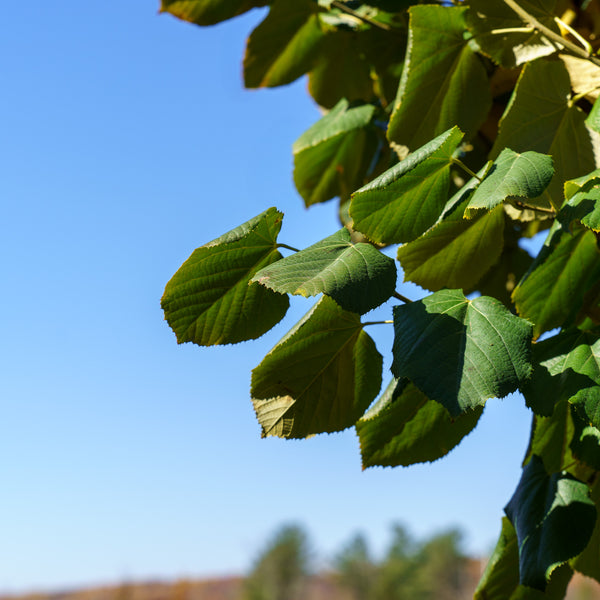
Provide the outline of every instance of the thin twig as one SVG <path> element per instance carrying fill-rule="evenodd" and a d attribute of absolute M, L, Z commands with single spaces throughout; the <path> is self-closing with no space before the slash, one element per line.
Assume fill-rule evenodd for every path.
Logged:
<path fill-rule="evenodd" d="M 392 32 L 393 30 L 391 27 L 384 23 L 379 22 L 368 17 L 360 14 L 355 11 L 347 6 L 343 2 L 336 0 L 332 0 L 331 7 L 337 8 L 343 12 L 350 15 L 363 22 L 372 26 L 379 28 L 388 32 Z"/>
<path fill-rule="evenodd" d="M 523 210 L 531 210 L 548 214 L 552 215 L 556 215 L 556 210 L 543 207 L 534 206 L 518 200 L 513 200 L 513 203 L 519 208 Z"/>
<path fill-rule="evenodd" d="M 458 166 L 468 174 L 472 177 L 476 179 L 480 182 L 482 181 L 482 178 L 475 173 L 460 160 L 454 157 L 450 159 L 452 163 Z"/>
<path fill-rule="evenodd" d="M 300 250 L 298 249 L 283 243 L 277 243 L 277 248 L 285 248 L 291 250 L 295 252 L 299 252 Z"/>
<path fill-rule="evenodd" d="M 362 326 L 376 325 L 385 324 L 393 324 L 393 320 L 385 320 L 383 321 L 376 321 L 366 322 L 362 323 Z"/>
<path fill-rule="evenodd" d="M 590 61 L 600 67 L 600 59 L 589 54 L 577 45 L 564 38 L 541 23 L 526 11 L 518 4 L 513 0 L 503 0 L 505 4 L 521 17 L 522 20 L 541 33 L 549 40 L 560 45 L 566 50 L 578 57 L 583 58 Z"/>
<path fill-rule="evenodd" d="M 413 302 L 413 301 L 397 292 L 394 292 L 393 295 L 395 298 L 407 304 L 409 304 Z"/>

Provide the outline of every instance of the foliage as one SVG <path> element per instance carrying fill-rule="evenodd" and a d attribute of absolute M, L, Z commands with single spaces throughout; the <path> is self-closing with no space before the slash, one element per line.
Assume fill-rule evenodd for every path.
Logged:
<path fill-rule="evenodd" d="M 179 341 L 208 346 L 258 338 L 284 317 L 290 295 L 323 296 L 252 372 L 252 398 L 263 434 L 292 438 L 356 427 L 365 467 L 405 465 L 438 459 L 458 444 L 475 426 L 487 401 L 520 390 L 533 414 L 532 434 L 521 480 L 508 506 L 497 548 L 477 592 L 479 598 L 561 598 L 573 568 L 600 580 L 597 479 L 600 468 L 600 125 L 600 7 L 589 0 L 459 0 L 427 3 L 416 0 L 162 0 L 162 10 L 200 25 L 209 25 L 264 5 L 265 18 L 249 36 L 243 63 L 246 87 L 278 87 L 307 74 L 309 92 L 325 113 L 294 145 L 294 182 L 306 206 L 338 199 L 342 229 L 298 252 L 278 240 L 283 214 L 272 208 L 195 251 L 167 285 L 161 306 Z M 362 316 L 376 307 L 387 311 L 394 333 L 391 380 L 382 393 L 382 358 L 366 329 L 376 323 Z M 414 302 L 395 290 L 396 268 L 426 292 Z M 537 256 L 529 256 L 520 242 L 537 234 L 546 238 Z"/>
<path fill-rule="evenodd" d="M 336 558 L 334 565 L 341 585 L 351 591 L 354 600 L 401 600 L 405 598 L 413 598 L 421 600 L 452 600 L 465 597 L 473 584 L 468 573 L 468 560 L 461 551 L 460 546 L 461 537 L 458 531 L 452 530 L 438 534 L 426 540 L 419 542 L 413 540 L 402 526 L 396 525 L 393 531 L 392 541 L 386 554 L 380 562 L 371 558 L 365 538 L 360 535 L 355 536 Z"/>
<path fill-rule="evenodd" d="M 287 525 L 278 530 L 257 559 L 255 566 L 245 582 L 245 592 L 244 596 L 246 600 L 292 600 L 302 598 L 302 590 L 309 572 L 310 552 L 308 538 L 302 527 L 294 525 Z"/>

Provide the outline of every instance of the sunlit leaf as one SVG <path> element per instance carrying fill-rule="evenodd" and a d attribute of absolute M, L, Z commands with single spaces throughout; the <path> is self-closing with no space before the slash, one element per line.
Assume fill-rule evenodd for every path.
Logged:
<path fill-rule="evenodd" d="M 524 469 L 519 485 L 505 510 L 517 533 L 519 552 L 519 568 L 521 584 L 543 590 L 553 571 L 559 566 L 578 555 L 586 546 L 590 538 L 596 519 L 596 510 L 587 485 L 564 472 L 548 475 L 540 458 L 534 455 Z"/>
<path fill-rule="evenodd" d="M 565 181 L 586 174 L 597 167 L 595 153 L 598 149 L 599 136 L 585 125 L 585 114 L 576 104 L 571 102 L 571 86 L 568 73 L 563 62 L 541 59 L 525 65 L 510 103 L 500 122 L 500 130 L 492 151 L 492 157 L 499 155 L 504 148 L 510 148 L 516 152 L 534 151 L 553 156 L 555 175 L 537 203 L 558 208 L 563 204 L 563 186 Z"/>
<path fill-rule="evenodd" d="M 485 119 L 491 105 L 491 99 L 486 71 L 480 59 L 474 52 L 465 36 L 466 26 L 465 19 L 466 7 L 412 6 L 410 14 L 408 52 L 388 130 L 389 139 L 413 151 L 456 124 L 470 137 L 474 134 Z"/>
<path fill-rule="evenodd" d="M 327 200 L 336 196 L 349 199 L 350 194 L 362 184 L 374 152 L 377 138 L 367 127 L 371 123 L 375 110 L 374 105 L 365 105 L 350 109 L 347 99 L 343 99 L 327 114 L 306 131 L 293 145 L 294 161 L 294 181 L 307 206 Z"/>
<path fill-rule="evenodd" d="M 306 249 L 281 260 L 261 270 L 254 276 L 253 280 L 280 293 L 300 294 L 306 297 L 324 293 L 330 296 L 344 309 L 362 314 L 384 302 L 393 294 L 396 282 L 396 269 L 394 261 L 371 245 L 366 243 L 352 243 L 350 234 L 345 227 L 336 233 Z"/>
<path fill-rule="evenodd" d="M 470 0 L 471 9 L 468 14 L 469 29 L 473 32 L 478 45 L 483 53 L 489 56 L 496 62 L 506 67 L 514 67 L 535 59 L 552 54 L 556 51 L 556 46 L 542 34 L 531 28 L 527 31 L 518 31 L 529 28 L 527 23 L 502 0 Z M 556 0 L 519 0 L 519 5 L 531 15 L 548 28 L 559 33 L 554 19 Z"/>
<path fill-rule="evenodd" d="M 467 216 L 472 216 L 477 210 L 482 209 L 490 210 L 508 199 L 530 199 L 541 195 L 551 181 L 554 173 L 553 162 L 550 156 L 531 151 L 520 154 L 506 147 L 494 162 L 486 177 L 473 193 L 466 209 Z"/>
<path fill-rule="evenodd" d="M 593 232 L 580 229 L 573 232 L 564 229 L 560 222 L 555 222 L 550 230 L 546 241 L 529 270 L 514 291 L 513 298 L 519 314 L 533 322 L 535 338 L 545 331 L 567 324 L 574 319 L 582 305 L 583 297 L 589 286 L 600 274 L 600 257 Z"/>
<path fill-rule="evenodd" d="M 231 18 L 247 11 L 254 7 L 264 6 L 268 4 L 268 0 L 161 0 L 161 12 L 168 12 L 181 19 L 200 25 L 212 25 Z"/>
<path fill-rule="evenodd" d="M 567 400 L 577 407 L 580 412 L 593 426 L 600 427 L 600 333 L 598 329 L 585 331 L 574 328 L 536 344 L 536 366 L 530 383 L 523 390 L 530 406 L 542 414 L 548 414 L 541 409 L 548 404 L 548 397 L 553 400 Z"/>
<path fill-rule="evenodd" d="M 398 251 L 397 257 L 404 271 L 406 281 L 411 281 L 429 290 L 436 291 L 444 287 L 453 288 L 467 288 L 477 283 L 480 279 L 499 258 L 503 248 L 504 214 L 501 205 L 490 212 L 478 211 L 473 219 L 466 219 L 462 216 L 469 201 L 470 194 L 477 184 L 477 180 L 473 178 L 470 183 L 463 187 L 448 203 L 448 207 L 434 226 L 417 239 L 400 247 Z"/>
<path fill-rule="evenodd" d="M 339 431 L 354 425 L 375 398 L 381 386 L 382 358 L 369 335 L 364 332 L 358 315 L 343 310 L 332 300 L 325 296 L 264 358 L 260 365 L 253 370 L 251 391 L 255 410 L 264 436 L 276 436 L 290 438 L 301 438 L 316 433 Z"/>
<path fill-rule="evenodd" d="M 195 250 L 167 284 L 161 303 L 166 319 L 176 335 L 179 343 L 192 342 L 203 346 L 234 343 L 259 337 L 283 318 L 289 305 L 288 298 L 256 284 L 248 284 L 256 271 L 282 258 L 277 249 L 277 238 L 281 225 L 283 215 L 274 208 L 270 209 L 215 240 Z"/>
<path fill-rule="evenodd" d="M 350 209 L 350 214 L 354 221 L 354 227 L 374 241 L 384 243 L 396 243 L 412 241 L 418 237 L 436 222 L 448 199 L 451 158 L 463 136 L 460 130 L 454 127 L 433 140 L 353 194 Z"/>
<path fill-rule="evenodd" d="M 271 4 L 268 16 L 254 29 L 248 40 L 244 62 L 244 81 L 247 88 L 280 86 L 291 82 L 310 70 L 314 65 L 324 34 L 319 24 L 317 3 L 310 0 L 295 0 L 291 3 L 287 0 L 276 0 Z"/>
<path fill-rule="evenodd" d="M 454 417 L 468 409 L 483 405 L 488 398 L 502 397 L 515 390 L 531 374 L 530 354 L 531 326 L 528 322 L 513 315 L 498 301 L 489 297 L 479 297 L 469 301 L 460 290 L 442 290 L 423 299 L 394 309 L 394 339 L 392 372 L 398 378 L 407 377 L 427 396 L 442 403 Z"/>
<path fill-rule="evenodd" d="M 437 402 L 429 399 L 412 384 L 406 381 L 393 380 L 377 402 L 356 425 L 360 442 L 363 468 L 375 466 L 406 466 L 417 463 L 434 461 L 444 456 L 463 440 L 476 426 L 483 409 L 479 407 L 453 419 L 445 408 Z"/>

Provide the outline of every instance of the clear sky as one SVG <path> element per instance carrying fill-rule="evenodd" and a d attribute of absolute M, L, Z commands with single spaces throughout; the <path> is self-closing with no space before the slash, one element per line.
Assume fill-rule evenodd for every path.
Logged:
<path fill-rule="evenodd" d="M 304 248 L 338 229 L 333 203 L 305 211 L 291 181 L 291 143 L 319 116 L 301 81 L 279 90 L 243 91 L 241 77 L 244 38 L 261 17 L 261 11 L 203 30 L 158 13 L 156 0 L 52 1 L 4 2 L 0 57 L 2 79 L 0 165 L 2 288 L 0 393 L 3 405 L 0 441 L 0 592 L 48 589 L 133 579 L 242 573 L 273 529 L 289 520 L 304 523 L 324 557 L 361 529 L 382 550 L 392 522 L 404 522 L 417 536 L 455 525 L 465 530 L 467 551 L 484 554 L 495 543 L 503 508 L 518 481 L 530 423 L 521 397 L 490 401 L 479 427 L 445 460 L 426 466 L 361 471 L 357 440 L 352 430 L 305 441 L 261 440 L 248 394 L 250 370 L 312 303 L 296 298 L 286 320 L 258 342 L 211 349 L 177 345 L 158 305 L 166 282 L 193 249 L 274 205 L 286 213 L 281 241 Z M 374 331 L 381 353 L 389 355 L 392 333 L 381 326 Z M 400 286 L 399 290 L 416 299 L 421 291 Z"/>

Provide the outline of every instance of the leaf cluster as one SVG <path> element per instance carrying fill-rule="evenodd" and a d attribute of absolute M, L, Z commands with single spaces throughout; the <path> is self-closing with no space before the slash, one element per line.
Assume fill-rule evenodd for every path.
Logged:
<path fill-rule="evenodd" d="M 479 598 L 561 598 L 573 568 L 600 580 L 597 479 L 600 471 L 600 97 L 600 10 L 595 3 L 566 0 L 465 0 L 460 2 L 297 0 L 162 0 L 162 10 L 199 25 L 212 24 L 266 5 L 264 20 L 249 34 L 244 61 L 244 82 L 248 88 L 282 86 L 306 74 L 309 93 L 323 109 L 323 116 L 293 144 L 295 185 L 306 206 L 336 200 L 341 229 L 306 249 L 296 250 L 279 241 L 283 215 L 273 207 L 195 251 L 166 286 L 161 306 L 179 341 L 206 345 L 235 343 L 258 337 L 285 317 L 289 295 L 322 296 L 252 372 L 251 395 L 263 434 L 295 439 L 355 427 L 360 443 L 363 467 L 408 465 L 442 458 L 476 426 L 487 401 L 520 390 L 533 415 L 532 433 L 521 479 L 505 511 L 500 540 L 477 593 Z M 366 329 L 376 323 L 363 316 L 379 306 L 388 312 L 394 332 L 391 373 L 383 385 L 382 357 Z M 413 302 L 396 291 L 397 271 L 425 292 Z M 537 234 L 546 239 L 535 257 L 525 251 L 523 241 Z"/>

